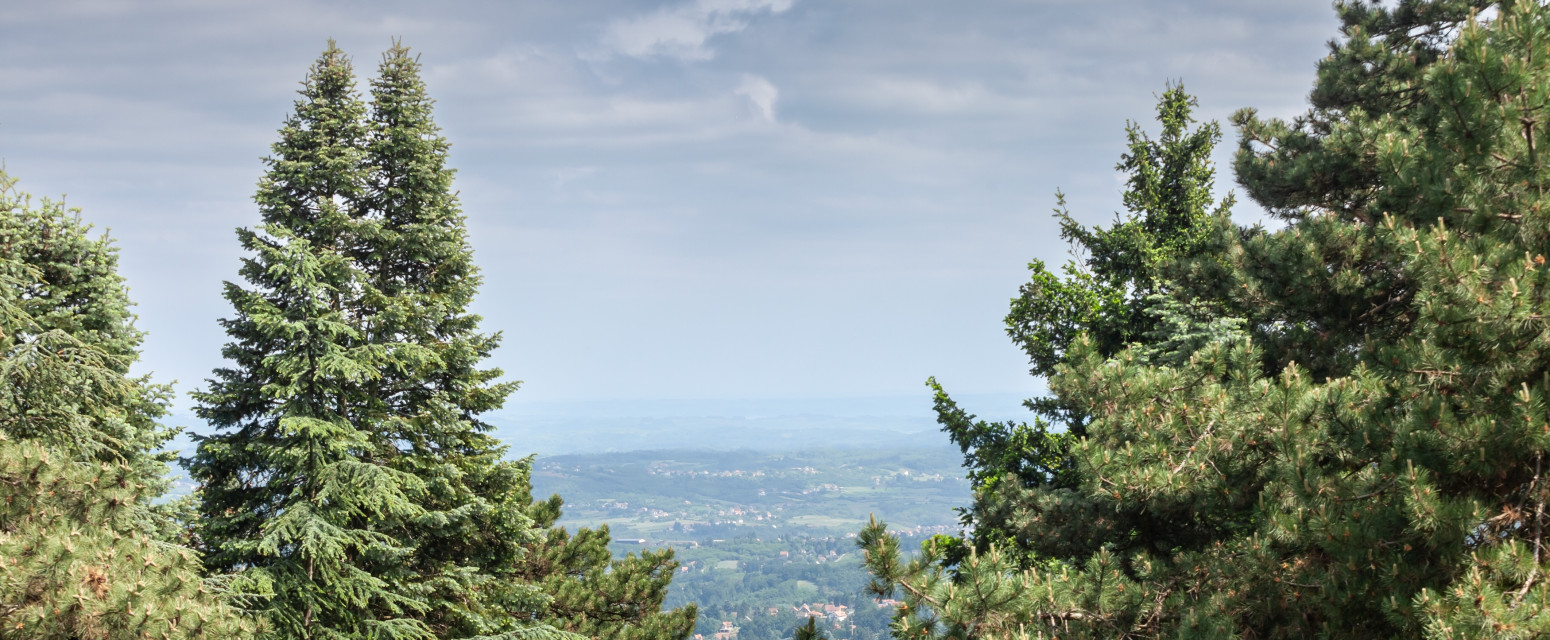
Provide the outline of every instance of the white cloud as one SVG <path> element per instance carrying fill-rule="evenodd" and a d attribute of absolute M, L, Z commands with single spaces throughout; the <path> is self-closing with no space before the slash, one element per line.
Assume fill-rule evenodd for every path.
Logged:
<path fill-rule="evenodd" d="M 706 44 L 712 36 L 739 32 L 746 28 L 751 17 L 758 14 L 780 14 L 790 9 L 795 0 L 693 0 L 686 3 L 662 9 L 644 16 L 611 22 L 603 35 L 603 45 L 614 53 L 638 58 L 669 57 L 687 61 L 712 59 L 715 54 Z"/>
<path fill-rule="evenodd" d="M 775 122 L 776 118 L 775 105 L 779 95 L 779 89 L 765 78 L 750 74 L 745 74 L 741 84 L 735 89 L 735 93 L 747 98 L 763 119 L 768 122 Z"/>

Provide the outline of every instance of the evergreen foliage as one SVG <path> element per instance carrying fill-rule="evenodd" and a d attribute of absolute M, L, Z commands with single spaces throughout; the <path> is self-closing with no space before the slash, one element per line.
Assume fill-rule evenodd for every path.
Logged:
<path fill-rule="evenodd" d="M 822 629 L 817 626 L 816 617 L 809 617 L 806 622 L 796 627 L 793 636 L 794 640 L 828 640 L 827 636 Z"/>
<path fill-rule="evenodd" d="M 522 577 L 553 597 L 542 618 L 549 625 L 590 638 L 617 640 L 682 640 L 690 636 L 695 627 L 697 608 L 694 604 L 665 611 L 661 608 L 677 565 L 671 548 L 630 553 L 621 559 L 614 559 L 608 547 L 611 538 L 606 525 L 596 529 L 580 528 L 574 534 L 554 525 L 561 515 L 562 500 L 556 495 L 544 501 L 532 501 L 528 513 L 544 531 L 542 536 L 528 547 L 528 557 L 522 564 Z"/>
<path fill-rule="evenodd" d="M 171 433 L 154 422 L 164 409 L 165 389 L 126 374 L 137 355 L 141 334 L 134 330 L 123 283 L 116 272 L 116 250 L 105 236 L 89 239 L 89 227 L 59 203 L 46 200 L 36 207 L 0 172 L 0 637 L 109 639 L 243 637 L 252 630 L 200 576 L 199 560 L 191 551 L 157 538 L 173 527 L 148 504 L 165 489 L 165 459 L 160 446 Z"/>
<path fill-rule="evenodd" d="M 472 637 L 526 629 L 533 618 L 550 627 L 595 638 L 652 639 L 685 638 L 693 627 L 693 607 L 662 613 L 662 601 L 675 565 L 670 551 L 612 561 L 607 530 L 579 530 L 574 537 L 552 525 L 560 515 L 558 498 L 534 503 L 529 485 L 530 461 L 503 461 L 508 449 L 488 434 L 490 427 L 477 416 L 500 406 L 517 384 L 497 382 L 500 370 L 477 368 L 499 343 L 499 335 L 478 334 L 479 317 L 467 311 L 480 282 L 452 186 L 453 172 L 445 163 L 449 146 L 432 119 L 432 102 L 419 75 L 420 64 L 407 48 L 397 44 L 385 54 L 372 90 L 370 141 L 367 145 L 368 187 L 359 214 L 362 232 L 355 260 L 368 276 L 362 298 L 368 340 L 386 347 L 386 358 L 367 410 L 381 415 L 376 442 L 394 446 L 381 454 L 395 466 L 422 479 L 428 488 L 420 503 L 426 515 L 402 523 L 402 535 L 417 542 L 410 571 L 426 588 L 431 611 L 426 619 L 441 638 Z"/>
<path fill-rule="evenodd" d="M 134 327 L 126 285 L 117 272 L 117 249 L 105 234 L 92 238 L 90 225 L 80 221 L 79 212 L 47 198 L 35 204 L 28 195 L 15 190 L 14 181 L 0 172 L 0 278 L 4 278 L 12 310 L 8 316 L 7 345 L 20 360 L 15 371 L 70 371 L 99 378 L 47 381 L 30 377 L 12 377 L 5 401 L 11 410 L 0 414 L 0 429 L 13 438 L 37 440 L 78 457 L 128 464 L 147 487 L 147 497 L 165 492 L 168 463 L 175 457 L 162 447 L 177 431 L 158 424 L 172 393 L 169 386 L 152 382 L 149 376 L 128 377 L 129 367 L 137 359 L 144 334 Z M 47 356 L 50 350 L 71 352 L 91 367 L 67 369 L 25 366 Z M 95 387 L 100 395 L 73 399 L 52 394 L 76 392 Z M 165 523 L 149 521 L 143 513 L 137 520 L 158 529 Z"/>
<path fill-rule="evenodd" d="M 683 638 L 692 626 L 693 609 L 661 613 L 662 596 L 675 565 L 668 554 L 609 562 L 606 532 L 583 532 L 572 540 L 562 531 L 546 531 L 558 514 L 558 503 L 532 503 L 528 460 L 511 461 L 479 415 L 499 407 L 517 386 L 481 364 L 499 344 L 499 336 L 479 332 L 480 317 L 468 311 L 481 282 L 447 165 L 448 144 L 436 125 L 417 59 L 397 43 L 383 57 L 368 106 L 356 95 L 350 63 L 332 44 L 309 74 L 256 196 L 265 225 L 238 231 L 251 254 L 241 270 L 249 288 L 227 286 L 237 317 L 223 322 L 233 340 L 224 353 L 232 363 L 199 395 L 200 414 L 223 432 L 203 439 L 191 469 L 203 483 L 204 534 L 214 565 L 275 586 L 269 609 L 277 637 L 488 638 L 568 637 Z"/>
<path fill-rule="evenodd" d="M 1059 277 L 1038 260 L 1030 264 L 1031 280 L 1022 286 L 1006 319 L 1009 335 L 1029 356 L 1034 376 L 1054 375 L 1079 339 L 1102 356 L 1111 356 L 1137 343 L 1156 344 L 1149 360 L 1177 359 L 1178 353 L 1215 339 L 1235 326 L 1231 320 L 1200 323 L 1199 301 L 1181 301 L 1164 273 L 1166 266 L 1197 254 L 1207 243 L 1216 219 L 1226 218 L 1232 199 L 1213 200 L 1214 171 L 1208 158 L 1221 134 L 1215 122 L 1192 128 L 1195 100 L 1180 86 L 1169 86 L 1160 97 L 1156 113 L 1162 132 L 1155 141 L 1136 123 L 1127 123 L 1127 151 L 1115 168 L 1129 174 L 1123 199 L 1128 214 L 1107 228 L 1087 228 L 1071 218 L 1060 195 L 1056 215 L 1064 237 L 1083 262 L 1066 262 Z M 965 525 L 973 527 L 972 546 L 983 552 L 992 544 L 1027 550 L 1018 527 L 1026 491 L 1069 491 L 1081 485 L 1083 472 L 1069 453 L 1072 443 L 1085 436 L 1092 408 L 1058 394 L 1026 402 L 1036 415 L 1032 424 L 980 421 L 960 407 L 933 378 L 937 418 L 954 443 L 961 447 L 977 499 L 965 516 Z M 935 541 L 951 563 L 963 559 L 966 549 L 960 540 L 945 538 Z"/>
<path fill-rule="evenodd" d="M 372 433 L 376 458 L 421 482 L 426 490 L 413 498 L 419 511 L 378 526 L 414 547 L 403 568 L 426 605 L 423 618 L 438 638 L 490 636 L 522 630 L 549 599 L 539 588 L 522 581 L 516 571 L 525 553 L 523 545 L 538 535 L 520 497 L 528 472 L 526 463 L 502 460 L 507 449 L 487 433 L 490 426 L 477 420 L 480 413 L 498 408 L 517 384 L 496 382 L 502 371 L 478 367 L 497 345 L 500 337 L 478 333 L 479 316 L 467 312 L 481 279 L 474 265 L 463 218 L 452 191 L 453 171 L 445 165 L 449 146 L 432 119 L 432 102 L 419 75 L 419 64 L 406 47 L 397 44 L 384 55 L 374 82 L 364 159 L 366 186 L 354 212 L 358 232 L 351 245 L 352 262 L 362 270 L 361 295 L 354 305 L 364 341 L 382 349 L 378 376 L 369 382 L 359 413 Z"/>
<path fill-rule="evenodd" d="M 1086 228 L 1071 217 L 1059 193 L 1056 215 L 1062 235 L 1082 261 L 1065 263 L 1062 279 L 1037 260 L 1028 265 L 1032 275 L 1012 303 L 1006 322 L 1009 335 L 1030 358 L 1032 376 L 1046 377 L 1055 373 L 1079 335 L 1085 334 L 1099 352 L 1107 357 L 1144 338 L 1153 325 L 1151 296 L 1168 291 L 1169 283 L 1160 271 L 1168 263 L 1195 255 L 1206 240 L 1213 218 L 1227 215 L 1233 199 L 1213 202 L 1214 171 L 1208 158 L 1221 136 L 1217 123 L 1206 123 L 1190 131 L 1195 100 L 1180 86 L 1169 86 L 1159 99 L 1156 118 L 1163 128 L 1158 139 L 1153 141 L 1137 122 L 1127 123 L 1127 150 L 1115 168 L 1129 175 L 1123 201 L 1128 213 L 1108 228 Z M 1043 417 L 1063 421 L 1075 434 L 1083 434 L 1086 412 L 1060 405 L 1058 397 L 1031 400 L 1030 407 Z"/>
<path fill-rule="evenodd" d="M 1550 633 L 1550 587 L 1546 587 L 1544 455 L 1550 444 L 1547 304 L 1550 300 L 1544 166 L 1539 159 L 1550 98 L 1550 9 L 1537 2 L 1438 2 L 1338 4 L 1344 36 L 1320 65 L 1310 113 L 1291 122 L 1264 120 L 1247 110 L 1233 118 L 1243 136 L 1235 168 L 1245 192 L 1285 222 L 1279 229 L 1241 228 L 1218 213 L 1195 255 L 1176 255 L 1161 267 L 1164 326 L 1183 327 L 1170 338 L 1143 334 L 1112 351 L 1100 331 L 1079 332 L 1049 373 L 1055 400 L 1087 419 L 1071 441 L 1069 486 L 1038 485 L 979 497 L 1005 512 L 990 543 L 950 558 L 946 545 L 928 543 L 922 555 L 906 563 L 880 524 L 862 532 L 878 592 L 903 591 L 910 610 L 895 621 L 899 637 L 1539 637 Z"/>
<path fill-rule="evenodd" d="M 79 638 L 97 640 L 137 640 L 141 638 L 245 638 L 252 632 L 252 625 L 222 600 L 232 594 L 202 581 L 199 559 L 191 550 L 160 541 L 137 525 L 135 504 L 144 498 L 146 486 L 129 464 L 77 460 L 36 440 L 0 438 L 0 564 L 0 638 Z"/>
<path fill-rule="evenodd" d="M 271 586 L 274 594 L 265 609 L 277 638 L 431 638 L 434 633 L 419 617 L 428 609 L 424 600 L 406 592 L 403 571 L 387 572 L 382 567 L 402 567 L 413 545 L 376 528 L 375 522 L 416 517 L 424 511 L 412 498 L 425 490 L 423 480 L 380 461 L 370 415 L 358 411 L 370 395 L 369 383 L 379 377 L 386 350 L 363 335 L 356 300 L 366 276 L 347 254 L 358 236 L 351 208 L 362 198 L 365 182 L 365 105 L 356 94 L 349 60 L 331 43 L 309 72 L 292 115 L 283 127 L 256 196 L 264 224 L 237 232 L 243 247 L 251 253 L 239 271 L 249 288 L 228 283 L 225 294 L 237 316 L 222 322 L 232 340 L 222 352 L 233 367 L 218 370 L 205 391 L 196 394 L 198 415 L 222 431 L 202 438 L 188 469 L 201 484 L 201 531 L 211 568 Z"/>

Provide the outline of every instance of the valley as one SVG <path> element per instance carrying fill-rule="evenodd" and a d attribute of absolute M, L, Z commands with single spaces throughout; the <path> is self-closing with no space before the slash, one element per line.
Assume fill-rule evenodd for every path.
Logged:
<path fill-rule="evenodd" d="M 960 452 L 948 447 L 885 449 L 819 449 L 800 451 L 651 451 L 543 457 L 533 461 L 534 496 L 558 493 L 566 500 L 561 525 L 568 528 L 608 526 L 616 556 L 664 546 L 673 548 L 680 565 L 665 606 L 696 602 L 701 611 L 696 633 L 702 636 L 759 640 L 788 637 L 793 626 L 815 615 L 833 638 L 869 639 L 885 637 L 894 602 L 879 602 L 863 592 L 868 579 L 854 540 L 857 531 L 873 515 L 905 538 L 904 548 L 915 548 L 926 536 L 958 533 L 956 508 L 969 504 L 969 486 L 962 476 Z"/>

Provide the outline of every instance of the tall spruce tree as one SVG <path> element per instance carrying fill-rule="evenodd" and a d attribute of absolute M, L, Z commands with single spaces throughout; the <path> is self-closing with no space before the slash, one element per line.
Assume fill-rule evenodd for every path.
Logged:
<path fill-rule="evenodd" d="M 202 438 L 188 469 L 201 484 L 202 535 L 211 568 L 270 585 L 273 593 L 265 608 L 274 636 L 285 638 L 431 638 L 431 629 L 420 619 L 429 605 L 402 587 L 404 560 L 414 552 L 413 543 L 378 529 L 378 522 L 415 518 L 424 512 L 414 499 L 425 491 L 424 481 L 381 460 L 373 416 L 361 412 L 388 357 L 383 345 L 371 343 L 361 325 L 359 297 L 369 278 L 352 259 L 361 226 L 352 213 L 366 187 L 364 105 L 357 95 L 349 59 L 331 42 L 305 79 L 294 112 L 281 130 L 256 197 L 263 223 L 258 229 L 239 229 L 238 238 L 249 253 L 240 271 L 249 288 L 227 283 L 225 295 L 237 314 L 221 322 L 232 340 L 222 352 L 233 366 L 216 371 L 206 390 L 196 394 L 199 415 L 220 431 Z"/>
<path fill-rule="evenodd" d="M 204 483 L 205 535 L 221 568 L 242 569 L 274 584 L 273 616 L 278 636 L 490 638 L 570 637 L 683 638 L 692 630 L 693 608 L 662 613 L 661 601 L 674 566 L 669 553 L 609 562 L 606 531 L 570 537 L 552 526 L 559 503 L 531 500 L 528 460 L 510 460 L 480 415 L 500 406 L 516 386 L 481 364 L 499 344 L 499 336 L 479 332 L 480 317 L 468 311 L 480 282 L 447 163 L 448 142 L 439 133 L 416 58 L 397 43 L 383 56 L 369 109 L 355 96 L 348 61 L 332 44 L 310 73 L 257 196 L 266 223 L 258 232 L 240 231 L 245 247 L 256 254 L 241 272 L 255 290 L 227 287 L 239 317 L 225 323 L 234 340 L 225 353 L 237 366 L 222 371 L 200 397 L 203 416 L 226 431 L 204 440 L 192 468 Z M 310 573 L 314 566 L 329 568 L 323 583 Z"/>
<path fill-rule="evenodd" d="M 912 607 L 943 623 L 934 627 L 906 614 L 898 630 L 909 635 L 1111 637 L 1542 637 L 1550 633 L 1550 587 L 1546 587 L 1544 454 L 1550 447 L 1550 334 L 1546 170 L 1539 159 L 1550 95 L 1550 10 L 1538 2 L 1339 3 L 1344 37 L 1320 65 L 1310 113 L 1291 122 L 1264 121 L 1248 110 L 1234 117 L 1244 137 L 1235 168 L 1246 193 L 1286 222 L 1280 229 L 1239 228 L 1222 218 L 1200 255 L 1175 261 L 1164 270 L 1176 301 L 1209 300 L 1210 321 L 1243 319 L 1242 328 L 1160 361 L 1146 342 L 1109 354 L 1090 335 L 1077 338 L 1049 381 L 1055 396 L 1087 412 L 1086 434 L 1070 445 L 1077 480 L 1072 489 L 1014 495 L 1021 537 L 1039 557 L 1022 572 L 1006 547 L 968 554 L 949 574 L 925 562 L 903 563 L 881 527 L 868 528 L 869 559 L 880 590 L 903 589 Z M 1084 547 L 1045 544 L 1073 540 L 1076 532 L 1091 541 Z M 1175 531 L 1146 526 L 1172 520 Z"/>
<path fill-rule="evenodd" d="M 499 343 L 499 336 L 478 332 L 479 316 L 468 311 L 481 279 L 474 263 L 463 218 L 452 190 L 453 171 L 446 164 L 449 145 L 433 121 L 431 100 L 419 75 L 419 64 L 406 47 L 397 44 L 384 54 L 373 89 L 365 159 L 367 186 L 354 214 L 361 223 L 351 256 L 364 275 L 358 309 L 363 340 L 382 349 L 381 375 L 370 383 L 361 409 L 369 422 L 377 458 L 424 483 L 425 491 L 414 498 L 419 510 L 382 527 L 414 548 L 403 569 L 426 605 L 423 620 L 439 638 L 465 638 L 549 631 L 533 622 L 551 599 L 540 588 L 522 580 L 517 570 L 537 532 L 520 497 L 527 477 L 527 462 L 503 460 L 507 449 L 487 433 L 491 427 L 478 416 L 501 405 L 517 384 L 497 381 L 502 371 L 479 367 Z"/>
<path fill-rule="evenodd" d="M 606 530 L 580 531 L 574 537 L 553 525 L 559 514 L 559 498 L 536 503 L 530 495 L 529 462 L 504 460 L 508 449 L 490 436 L 480 414 L 498 408 L 517 385 L 498 382 L 500 370 L 478 368 L 499 343 L 499 336 L 478 333 L 479 317 L 468 311 L 480 281 L 452 185 L 453 172 L 447 165 L 448 143 L 438 130 L 417 60 L 406 47 L 397 44 L 385 54 L 372 90 L 370 141 L 367 146 L 368 188 L 359 205 L 360 235 L 353 259 L 368 276 L 363 285 L 363 336 L 386 349 L 381 377 L 372 382 L 365 411 L 372 416 L 381 456 L 398 469 L 424 480 L 427 491 L 417 499 L 425 514 L 398 522 L 396 534 L 416 544 L 409 571 L 431 605 L 424 619 L 441 638 L 463 638 L 541 629 L 533 621 L 593 638 L 652 639 L 686 638 L 693 628 L 694 608 L 663 612 L 661 606 L 674 567 L 670 551 L 612 561 Z"/>
<path fill-rule="evenodd" d="M 117 252 L 106 236 L 90 238 L 89 228 L 58 202 L 45 200 L 37 207 L 0 171 L 0 638 L 79 638 L 108 640 L 244 637 L 251 629 L 200 576 L 199 559 L 189 550 L 158 539 L 169 523 L 148 504 L 166 489 L 163 443 L 172 433 L 154 421 L 164 410 L 165 388 L 126 374 L 137 356 L 141 334 L 133 327 L 123 280 L 116 273 Z"/>
<path fill-rule="evenodd" d="M 1077 397 L 1052 383 L 1053 395 L 1026 402 L 1035 415 L 1034 424 L 978 421 L 932 380 L 939 423 L 962 451 L 976 500 L 965 513 L 966 539 L 939 536 L 925 543 L 925 552 L 906 564 L 881 524 L 874 522 L 860 536 L 878 595 L 906 592 L 896 631 L 900 638 L 939 632 L 949 637 L 1004 633 L 1013 619 L 1004 613 L 1008 573 L 1051 566 L 1121 549 L 1170 548 L 1202 536 L 1186 504 L 1165 512 L 1119 507 L 1086 491 L 1093 473 L 1078 455 L 1097 412 L 1088 397 Z M 1221 134 L 1215 122 L 1192 128 L 1195 100 L 1180 86 L 1169 86 L 1159 98 L 1156 118 L 1163 128 L 1155 141 L 1136 123 L 1127 124 L 1127 150 L 1116 168 L 1127 173 L 1126 215 L 1107 228 L 1087 228 L 1074 220 L 1062 204 L 1055 210 L 1063 235 L 1083 262 L 1068 262 L 1057 277 L 1040 260 L 1030 264 L 1031 277 L 1013 300 L 1006 320 L 1008 335 L 1029 355 L 1033 375 L 1060 381 L 1073 353 L 1092 352 L 1101 360 L 1123 353 L 1137 353 L 1145 361 L 1177 365 L 1195 350 L 1241 332 L 1241 320 L 1211 317 L 1216 304 L 1180 295 L 1171 265 L 1204 253 L 1220 220 L 1228 218 L 1232 199 L 1213 199 L 1214 172 L 1209 157 Z M 948 596 L 964 588 L 984 590 L 984 598 Z"/>

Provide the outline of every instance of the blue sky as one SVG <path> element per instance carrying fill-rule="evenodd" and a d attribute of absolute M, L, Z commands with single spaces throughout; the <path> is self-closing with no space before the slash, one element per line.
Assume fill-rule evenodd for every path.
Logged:
<path fill-rule="evenodd" d="M 1058 187 L 1082 221 L 1107 222 L 1120 207 L 1117 162 L 1126 119 L 1151 120 L 1154 96 L 1175 79 L 1200 97 L 1202 118 L 1221 119 L 1242 106 L 1285 117 L 1301 111 L 1314 69 L 1337 25 L 1325 0 L 1071 1 L 791 0 L 526 0 L 522 2 L 68 1 L 7 2 L 0 21 L 0 154 L 26 192 L 60 196 L 117 238 L 142 327 L 150 332 L 141 368 L 190 391 L 220 362 L 221 281 L 234 278 L 239 252 L 232 230 L 257 220 L 251 198 L 265 155 L 307 69 L 330 36 L 354 56 L 363 85 L 394 36 L 419 52 L 459 176 L 457 184 L 486 281 L 477 308 L 506 339 L 494 363 L 525 383 L 512 404 L 799 398 L 928 398 L 922 382 L 931 374 L 962 394 L 1027 394 L 1036 386 L 1000 321 L 1032 258 L 1058 262 L 1068 257 L 1049 215 Z M 1217 158 L 1225 162 L 1236 137 L 1230 129 Z M 1235 215 L 1252 222 L 1260 213 L 1244 202 Z M 1224 193 L 1234 183 L 1225 169 L 1217 183 Z"/>

